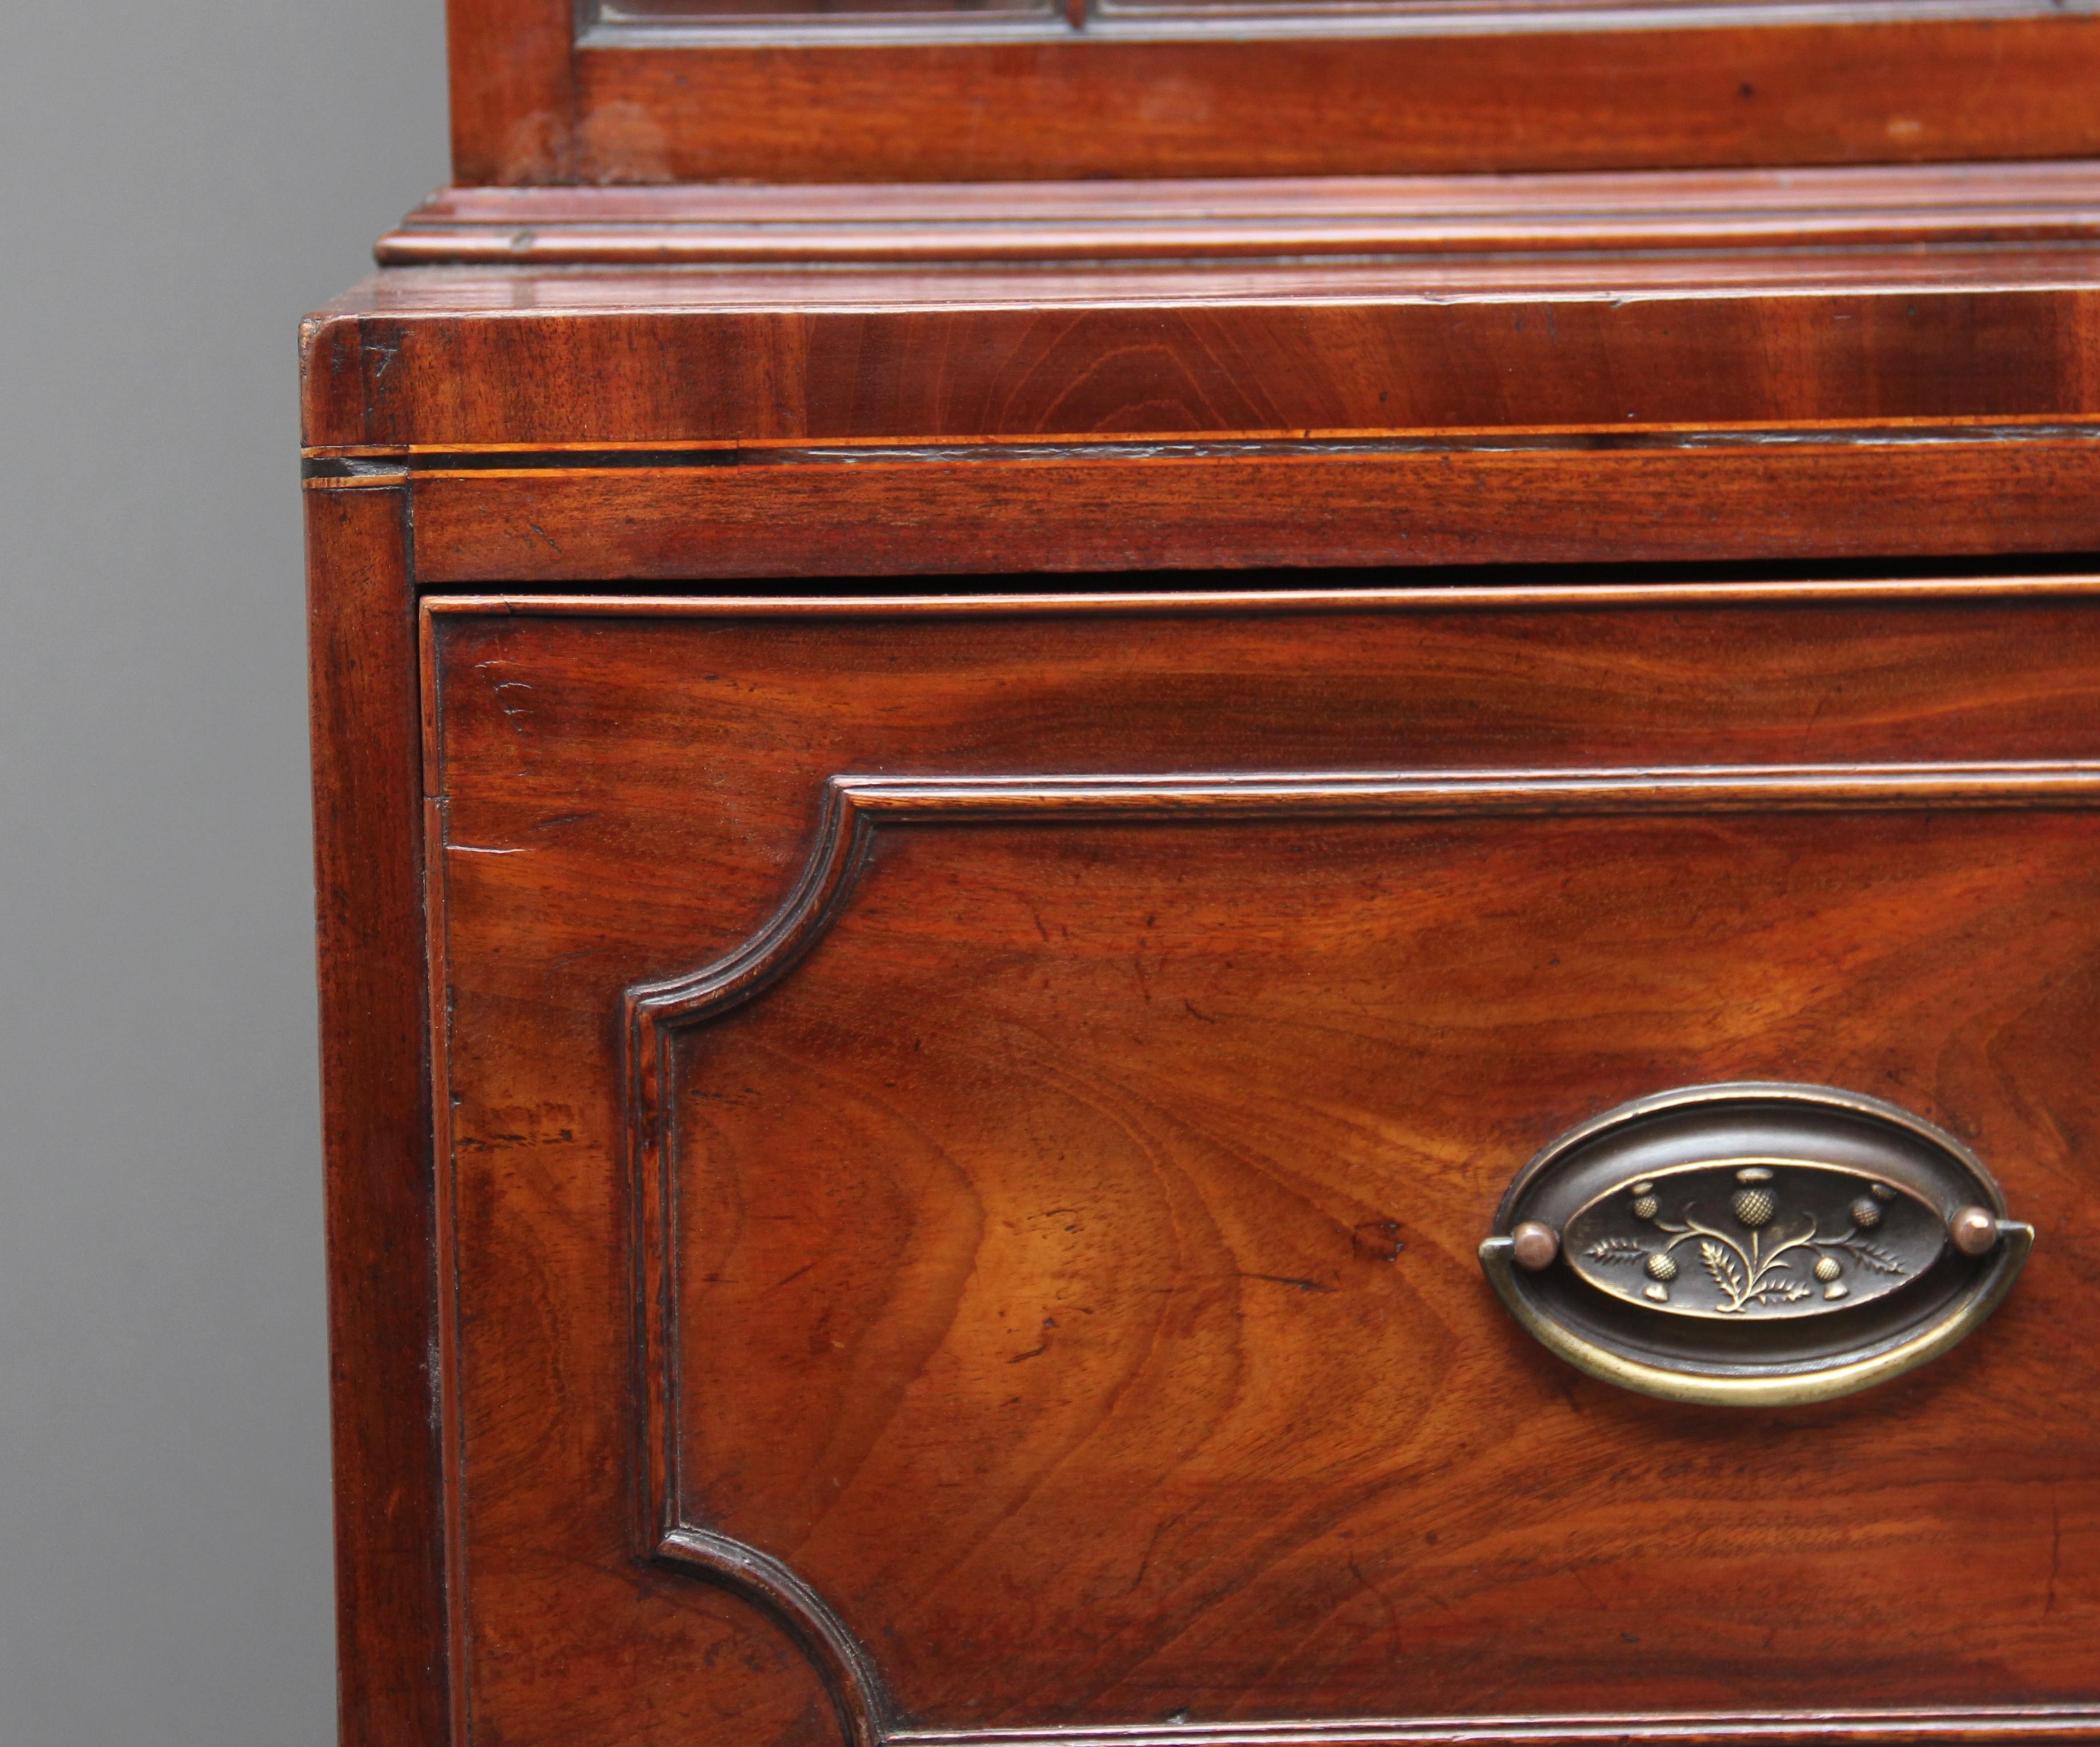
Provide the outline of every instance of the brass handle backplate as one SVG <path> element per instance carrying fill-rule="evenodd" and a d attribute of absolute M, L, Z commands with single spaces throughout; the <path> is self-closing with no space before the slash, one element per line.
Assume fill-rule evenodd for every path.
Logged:
<path fill-rule="evenodd" d="M 2009 1291 L 2032 1247 L 2032 1228 L 2007 1218 L 2001 1192 L 1979 1160 L 1957 1139 L 1905 1111 L 1866 1096 L 1814 1086 L 1737 1084 L 1683 1088 L 1620 1107 L 1552 1142 L 1512 1182 L 1480 1255 L 1489 1278 L 1520 1323 L 1552 1351 L 1588 1372 L 1640 1392 L 1683 1402 L 1743 1405 L 1810 1402 L 1864 1388 L 1944 1352 L 1984 1320 Z"/>

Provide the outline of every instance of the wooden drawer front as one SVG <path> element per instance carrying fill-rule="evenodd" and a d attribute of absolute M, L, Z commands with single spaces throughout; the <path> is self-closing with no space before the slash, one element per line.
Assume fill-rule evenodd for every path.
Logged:
<path fill-rule="evenodd" d="M 1979 1738 L 2100 1727 L 2100 1240 L 2091 1217 L 2100 1025 L 2100 601 L 2063 591 L 1928 596 L 1530 596 L 1088 605 L 436 602 L 429 618 L 445 1252 L 455 1270 L 447 1366 L 457 1602 L 472 1739 L 488 1745 L 948 1740 L 1021 1727 L 1070 1739 L 1146 1724 L 1145 1740 L 1714 1738 Z M 1902 1104 L 1973 1146 L 2038 1233 L 2032 1263 L 1996 1318 L 1956 1352 L 1875 1391 L 1809 1408 L 1672 1406 L 1582 1376 L 1524 1337 L 1474 1258 L 1510 1177 L 1544 1142 L 1617 1102 L 1688 1083 L 1762 1079 L 1829 1083 Z"/>

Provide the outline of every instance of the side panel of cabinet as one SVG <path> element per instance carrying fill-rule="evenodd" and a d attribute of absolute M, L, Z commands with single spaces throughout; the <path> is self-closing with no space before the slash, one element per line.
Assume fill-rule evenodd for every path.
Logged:
<path fill-rule="evenodd" d="M 311 486 L 306 493 L 324 1129 L 326 1151 L 341 1747 L 431 1747 L 450 1741 L 452 1718 L 436 1358 L 439 1275 L 431 1142 L 415 602 L 409 573 L 406 477 L 395 481 Z"/>

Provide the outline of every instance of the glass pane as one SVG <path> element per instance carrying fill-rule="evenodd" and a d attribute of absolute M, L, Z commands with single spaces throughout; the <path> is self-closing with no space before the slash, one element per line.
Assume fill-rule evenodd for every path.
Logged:
<path fill-rule="evenodd" d="M 849 23 L 901 18 L 1058 18 L 1065 13 L 1061 0 L 607 0 L 599 12 L 598 23 L 608 26 L 672 24 L 750 24 Z"/>
<path fill-rule="evenodd" d="M 1745 0 L 1086 0 L 1088 17 L 1106 22 L 1119 19 L 1161 20 L 1177 18 L 1215 20 L 1224 29 L 1226 20 L 1252 18 L 1381 20 L 1391 24 L 1414 21 L 1432 29 L 1463 19 L 1496 29 L 1545 24 L 1572 14 L 1609 13 L 1630 20 L 1649 21 L 1652 15 L 1719 9 L 1745 11 Z M 1791 8 L 1824 8 L 1824 0 L 1749 0 L 1762 13 L 1783 12 Z M 1932 0 L 1882 0 L 1882 11 L 1910 5 L 1929 6 Z"/>

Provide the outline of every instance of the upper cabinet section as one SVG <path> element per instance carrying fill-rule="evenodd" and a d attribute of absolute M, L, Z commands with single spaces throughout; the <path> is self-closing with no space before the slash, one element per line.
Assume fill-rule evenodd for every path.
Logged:
<path fill-rule="evenodd" d="M 2100 0 L 452 0 L 456 173 L 461 184 L 929 182 L 1409 174 L 2042 160 L 2100 155 Z"/>

